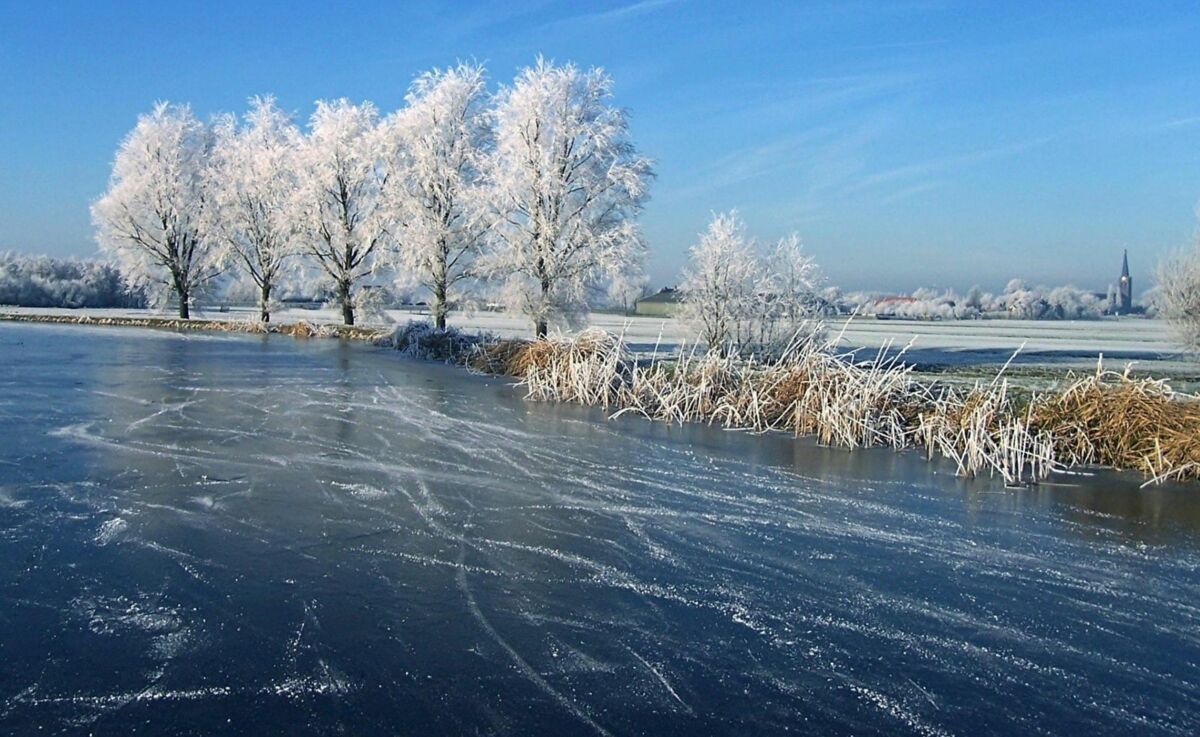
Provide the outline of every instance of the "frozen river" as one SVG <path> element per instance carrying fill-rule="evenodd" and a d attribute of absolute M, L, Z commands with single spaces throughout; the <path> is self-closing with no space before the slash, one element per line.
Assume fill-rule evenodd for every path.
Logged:
<path fill-rule="evenodd" d="M 961 479 L 908 453 L 831 451 L 788 438 L 616 421 L 587 408 L 529 404 L 504 382 L 335 341 L 0 324 L 0 734 L 641 734 L 1194 735 L 1200 732 L 1200 491 L 1176 488 L 1137 491 L 1138 478 L 1106 475 L 1021 491 Z"/>

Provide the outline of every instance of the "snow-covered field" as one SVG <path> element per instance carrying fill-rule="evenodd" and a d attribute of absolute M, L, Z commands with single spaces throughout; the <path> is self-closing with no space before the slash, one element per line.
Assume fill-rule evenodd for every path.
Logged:
<path fill-rule="evenodd" d="M 1194 371 L 1197 365 L 1180 356 L 1172 341 L 1169 326 L 1162 320 L 1132 318 L 1091 321 L 973 320 L 951 321 L 918 321 L 835 318 L 828 322 L 829 334 L 840 335 L 846 348 L 877 349 L 889 344 L 896 348 L 912 343 L 910 354 L 917 362 L 933 364 L 999 364 L 1024 345 L 1018 364 L 1081 368 L 1092 368 L 1101 354 L 1116 367 L 1133 360 L 1139 368 L 1172 372 Z M 693 338 L 686 326 L 677 320 L 592 312 L 586 324 L 624 335 L 639 352 L 673 352 Z M 471 314 L 451 313 L 449 324 L 465 329 L 487 331 L 502 337 L 529 337 L 533 331 L 529 322 L 519 315 L 483 311 Z M 276 321 L 340 322 L 340 314 L 335 309 L 292 309 L 277 313 Z M 158 314 L 140 310 L 65 310 L 0 307 L 0 311 L 41 314 L 135 315 Z M 243 320 L 255 319 L 254 310 L 235 307 L 228 312 L 198 311 L 197 316 Z M 394 322 L 426 318 L 425 312 L 395 310 L 387 312 L 387 319 Z"/>

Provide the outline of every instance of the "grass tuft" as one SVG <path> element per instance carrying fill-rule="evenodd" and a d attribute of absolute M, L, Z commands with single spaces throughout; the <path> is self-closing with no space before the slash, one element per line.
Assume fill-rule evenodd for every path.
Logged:
<path fill-rule="evenodd" d="M 1152 481 L 1200 479 L 1200 398 L 1175 394 L 1164 381 L 1140 379 L 1101 370 L 1074 380 L 1063 389 L 1018 395 L 1001 375 L 967 389 L 916 379 L 901 350 L 882 349 L 868 359 L 837 349 L 835 342 L 809 336 L 797 340 L 776 359 L 764 361 L 693 351 L 668 359 L 635 361 L 621 337 L 591 329 L 573 338 L 556 337 L 535 341 L 503 340 L 474 346 L 464 362 L 474 370 L 517 377 L 532 400 L 572 402 L 615 409 L 613 417 L 633 412 L 649 419 L 679 423 L 694 422 L 759 432 L 774 430 L 815 437 L 823 445 L 848 448 L 876 446 L 922 449 L 930 458 L 941 456 L 953 462 L 961 476 L 998 475 L 1011 485 L 1028 484 L 1071 466 L 1098 465 L 1143 471 Z"/>

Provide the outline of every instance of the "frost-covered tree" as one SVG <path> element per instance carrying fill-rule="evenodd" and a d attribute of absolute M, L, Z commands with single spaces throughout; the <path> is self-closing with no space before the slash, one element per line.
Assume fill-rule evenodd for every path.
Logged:
<path fill-rule="evenodd" d="M 804 250 L 799 234 L 793 233 L 780 239 L 766 261 L 761 290 L 769 296 L 769 302 L 788 329 L 794 328 L 802 322 L 811 318 L 815 312 L 819 298 L 818 290 L 822 282 L 821 272 L 813 257 Z"/>
<path fill-rule="evenodd" d="M 308 133 L 301 139 L 296 156 L 297 187 L 290 214 L 299 229 L 301 247 L 331 281 L 346 324 L 353 325 L 358 288 L 364 279 L 373 273 L 388 236 L 388 222 L 381 192 L 387 179 L 381 162 L 382 148 L 376 108 L 370 103 L 354 104 L 344 99 L 332 101 L 319 101 L 311 118 Z"/>
<path fill-rule="evenodd" d="M 1000 299 L 1002 309 L 1006 310 L 1011 316 L 1022 319 L 1037 319 L 1045 312 L 1046 308 L 1045 302 L 1037 292 L 1029 288 L 1024 281 L 1015 277 L 1008 282 Z"/>
<path fill-rule="evenodd" d="M 753 239 L 747 237 L 744 225 L 735 212 L 715 216 L 692 250 L 681 287 L 683 299 L 682 317 L 694 327 L 708 347 L 723 354 L 773 353 L 779 351 L 802 333 L 811 334 L 817 326 L 812 320 L 821 313 L 825 303 L 817 290 L 821 283 L 820 271 L 813 258 L 804 251 L 798 234 L 785 235 L 768 253 L 760 253 Z"/>
<path fill-rule="evenodd" d="M 532 319 L 537 336 L 545 336 L 550 320 L 572 319 L 587 308 L 589 291 L 642 259 L 644 248 L 635 219 L 644 203 L 652 174 L 649 160 L 638 154 L 631 140 L 624 111 L 611 105 L 612 80 L 602 69 L 581 70 L 573 65 L 557 66 L 541 58 L 531 67 L 524 69 L 510 87 L 500 91 L 494 111 L 496 143 L 487 170 L 495 243 L 486 260 L 488 272 L 503 281 L 505 301 Z"/>
<path fill-rule="evenodd" d="M 977 285 L 973 285 L 969 290 L 963 302 L 965 308 L 978 312 L 983 309 L 985 297 L 981 287 Z"/>
<path fill-rule="evenodd" d="M 1170 322 L 1180 342 L 1187 351 L 1200 352 L 1200 246 L 1189 251 L 1173 254 L 1161 263 L 1158 270 L 1158 281 L 1155 302 L 1160 314 Z"/>
<path fill-rule="evenodd" d="M 623 314 L 629 315 L 638 300 L 647 293 L 649 280 L 643 271 L 639 268 L 625 271 L 614 276 L 609 285 L 608 294 L 615 304 L 621 307 Z"/>
<path fill-rule="evenodd" d="M 723 354 L 740 351 L 742 325 L 755 297 L 759 273 L 752 243 L 746 234 L 744 225 L 735 212 L 714 215 L 707 228 L 689 252 L 689 259 L 680 286 L 682 294 L 681 318 L 693 327 L 710 350 Z"/>
<path fill-rule="evenodd" d="M 387 193 L 393 216 L 399 218 L 397 254 L 403 276 L 410 277 L 430 292 L 432 314 L 436 328 L 445 329 L 449 307 L 455 300 L 454 289 L 459 283 L 474 276 L 475 262 L 487 231 L 480 178 L 490 138 L 490 120 L 485 72 L 481 65 L 461 64 L 452 68 L 424 73 L 415 80 L 406 98 L 408 105 L 385 121 L 393 165 Z"/>
<path fill-rule="evenodd" d="M 1066 285 L 1048 289 L 1040 286 L 1037 291 L 1041 293 L 1041 298 L 1048 307 L 1049 313 L 1041 316 L 1053 319 L 1084 319 L 1098 317 L 1108 310 L 1107 300 L 1072 285 Z"/>
<path fill-rule="evenodd" d="M 143 289 L 152 300 L 160 304 L 169 293 L 177 298 L 180 318 L 189 318 L 190 304 L 198 291 L 222 271 L 218 247 L 203 231 L 202 225 L 209 202 L 205 172 L 213 138 L 211 129 L 195 117 L 188 106 L 160 103 L 140 119 L 118 148 L 107 192 L 92 205 L 92 216 L 100 248 L 115 257 L 130 289 Z"/>
<path fill-rule="evenodd" d="M 857 313 L 911 319 L 961 319 L 976 318 L 986 315 L 1003 315 L 1014 318 L 1047 320 L 1060 319 L 1098 319 L 1106 313 L 1107 307 L 1104 298 L 1070 285 L 1055 287 L 1038 286 L 1029 288 L 1023 280 L 1012 279 L 1002 294 L 994 295 L 974 286 L 962 297 L 952 290 L 939 291 L 931 288 L 919 288 L 908 296 L 886 295 L 858 292 L 842 296 L 841 301 L 844 308 Z"/>
<path fill-rule="evenodd" d="M 98 308 L 117 307 L 145 307 L 145 300 L 141 290 L 130 291 L 125 285 L 119 270 L 111 264 L 94 260 L 64 259 L 0 251 L 0 304 L 33 307 Z"/>
<path fill-rule="evenodd" d="M 257 287 L 261 320 L 269 322 L 272 295 L 288 259 L 297 253 L 296 222 L 289 207 L 296 190 L 295 160 L 300 141 L 300 134 L 289 117 L 275 105 L 273 98 L 254 98 L 241 126 L 233 116 L 224 116 L 215 127 L 215 142 L 209 174 L 210 206 L 208 210 L 207 229 L 214 238 L 219 238 L 227 256 Z"/>
<path fill-rule="evenodd" d="M 814 335 L 819 326 L 813 319 L 822 313 L 823 305 L 818 290 L 822 278 L 815 260 L 805 252 L 798 234 L 792 233 L 780 239 L 772 250 L 764 255 L 754 254 L 756 270 L 752 297 L 746 301 L 746 309 L 737 331 L 739 352 L 773 353 L 783 349 L 799 335 Z"/>

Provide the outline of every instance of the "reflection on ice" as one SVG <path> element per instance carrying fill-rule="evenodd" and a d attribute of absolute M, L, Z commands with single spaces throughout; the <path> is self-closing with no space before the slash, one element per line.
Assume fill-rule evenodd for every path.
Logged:
<path fill-rule="evenodd" d="M 349 345 L 240 337 L 205 340 L 144 339 L 138 332 L 0 326 L 0 400 L 15 422 L 0 456 L 0 619 L 0 726 L 16 733 L 36 725 L 104 731 L 253 733 L 266 722 L 296 733 L 445 732 L 650 734 L 699 733 L 1011 734 L 1021 732 L 1192 734 L 1200 727 L 1200 494 L 1167 488 L 1138 492 L 1136 480 L 1105 474 L 1022 491 L 955 479 L 950 471 L 893 451 L 833 452 L 785 438 L 605 419 L 582 408 L 526 404 L 506 384 Z"/>

